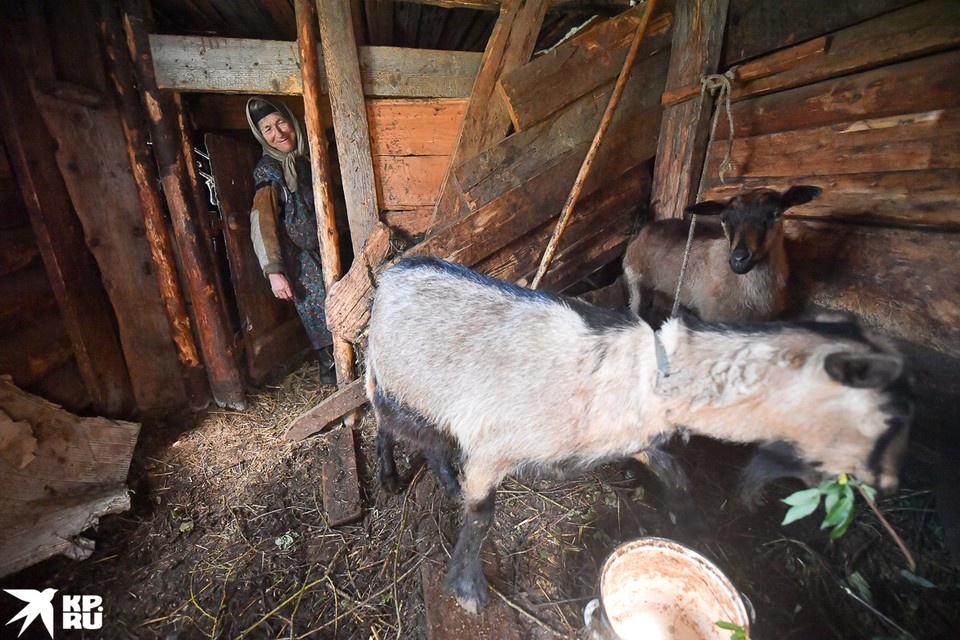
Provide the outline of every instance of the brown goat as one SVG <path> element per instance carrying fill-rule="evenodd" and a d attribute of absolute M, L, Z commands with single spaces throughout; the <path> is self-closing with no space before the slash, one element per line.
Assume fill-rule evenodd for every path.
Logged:
<path fill-rule="evenodd" d="M 705 201 L 686 207 L 685 213 L 707 216 L 719 215 L 724 235 L 713 225 L 700 225 L 696 228 L 679 302 L 707 321 L 764 321 L 775 317 L 786 308 L 789 267 L 784 242 L 783 213 L 787 209 L 810 201 L 821 193 L 821 188 L 813 186 L 793 186 L 782 193 L 769 189 L 746 190 L 725 201 Z M 629 292 L 630 308 L 636 313 L 646 317 L 654 290 L 673 299 L 681 268 L 690 222 L 671 219 L 649 222 L 626 249 L 623 266 Z"/>

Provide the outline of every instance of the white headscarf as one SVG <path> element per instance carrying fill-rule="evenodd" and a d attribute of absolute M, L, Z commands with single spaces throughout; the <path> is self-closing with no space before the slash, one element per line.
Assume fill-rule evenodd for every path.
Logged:
<path fill-rule="evenodd" d="M 245 110 L 247 121 L 253 133 L 262 146 L 264 154 L 280 161 L 287 186 L 291 192 L 296 192 L 298 188 L 296 165 L 295 161 L 297 157 L 307 155 L 307 143 L 300 124 L 290 109 L 285 103 L 262 96 L 254 96 L 248 100 Z M 296 149 L 290 152 L 283 152 L 271 146 L 266 140 L 251 116 L 251 105 L 256 101 L 263 101 L 272 107 L 291 123 L 296 133 L 297 143 Z"/>

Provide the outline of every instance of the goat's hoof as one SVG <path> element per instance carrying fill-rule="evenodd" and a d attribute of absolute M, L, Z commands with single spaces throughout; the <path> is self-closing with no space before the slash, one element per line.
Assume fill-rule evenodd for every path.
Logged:
<path fill-rule="evenodd" d="M 396 495 L 402 493 L 404 487 L 397 475 L 381 475 L 379 479 L 381 487 L 384 492 Z"/>
<path fill-rule="evenodd" d="M 446 588 L 454 596 L 460 606 L 470 613 L 477 614 L 483 609 L 487 601 L 487 591 L 488 587 L 486 579 L 481 575 L 477 578 L 464 577 L 451 575 L 447 578 Z"/>

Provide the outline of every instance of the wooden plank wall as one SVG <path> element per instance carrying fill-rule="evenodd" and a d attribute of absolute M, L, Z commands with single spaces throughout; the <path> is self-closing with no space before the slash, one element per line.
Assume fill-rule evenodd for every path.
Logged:
<path fill-rule="evenodd" d="M 717 128 L 721 132 L 709 147 L 703 200 L 724 197 L 744 187 L 814 184 L 824 188 L 823 196 L 788 218 L 795 312 L 824 307 L 849 310 L 888 334 L 932 347 L 957 358 L 960 354 L 960 172 L 960 87 L 956 71 L 960 66 L 960 4 L 947 0 L 926 0 L 829 33 L 825 53 L 803 65 L 739 85 L 734 93 L 733 177 L 724 186 L 717 178 L 718 167 L 727 147 L 724 121 Z"/>

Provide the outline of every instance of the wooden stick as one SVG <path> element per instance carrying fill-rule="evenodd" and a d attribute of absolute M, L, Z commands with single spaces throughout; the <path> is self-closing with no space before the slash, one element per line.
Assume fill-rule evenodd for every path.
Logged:
<path fill-rule="evenodd" d="M 342 275 L 342 268 L 339 254 L 338 235 L 331 192 L 332 177 L 327 141 L 319 107 L 320 99 L 318 45 L 314 27 L 315 17 L 311 3 L 307 0 L 295 0 L 295 7 L 303 89 L 305 126 L 310 150 L 314 196 L 317 215 L 322 270 L 325 287 L 327 292 Z M 333 351 L 338 383 L 341 387 L 355 377 L 352 345 L 344 339 L 334 336 Z"/>
<path fill-rule="evenodd" d="M 588 173 L 602 141 L 611 122 L 631 69 L 639 51 L 639 48 L 657 0 L 647 0 L 647 7 L 637 28 L 631 47 L 620 73 L 599 126 L 562 211 L 556 227 L 545 251 L 539 267 L 530 288 L 537 289 L 555 253 L 561 238 L 569 222 L 574 207 L 579 198 Z"/>
<path fill-rule="evenodd" d="M 149 145 L 139 98 L 135 91 L 136 82 L 132 62 L 124 42 L 123 29 L 114 3 L 109 0 L 99 0 L 100 23 L 108 75 L 117 97 L 129 161 L 136 185 L 148 243 L 163 305 L 171 330 L 191 406 L 198 409 L 207 406 L 210 398 L 209 384 L 196 345 L 176 269 L 176 260 L 165 219 L 165 210 L 157 187 L 158 179 L 156 164 Z"/>
<path fill-rule="evenodd" d="M 199 212 L 195 211 L 197 204 L 187 184 L 189 175 L 176 116 L 176 106 L 170 95 L 160 92 L 156 85 L 148 38 L 147 9 L 141 0 L 124 0 L 124 27 L 131 56 L 134 60 L 139 89 L 149 117 L 154 151 L 156 155 L 184 271 L 184 277 L 192 300 L 201 348 L 214 398 L 218 405 L 242 410 L 246 408 L 244 384 L 232 350 L 232 335 L 215 278 L 210 254 L 204 245 L 198 226 Z"/>

